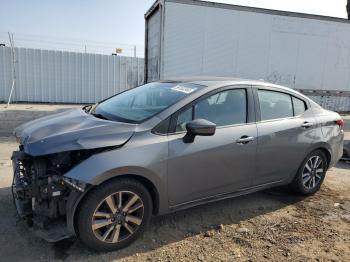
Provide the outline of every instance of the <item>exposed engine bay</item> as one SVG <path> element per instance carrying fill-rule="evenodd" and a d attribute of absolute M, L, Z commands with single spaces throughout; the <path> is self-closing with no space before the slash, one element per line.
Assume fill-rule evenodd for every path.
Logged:
<path fill-rule="evenodd" d="M 18 214 L 27 221 L 28 225 L 43 232 L 53 226 L 61 225 L 65 228 L 67 208 L 67 201 L 71 193 L 75 191 L 83 192 L 87 185 L 81 182 L 72 180 L 63 176 L 63 175 L 74 166 L 96 152 L 96 150 L 84 150 L 59 153 L 37 157 L 33 157 L 25 153 L 20 146 L 20 151 L 15 151 L 12 157 L 14 172 L 12 187 L 13 197 Z M 61 232 L 62 238 L 67 235 Z"/>

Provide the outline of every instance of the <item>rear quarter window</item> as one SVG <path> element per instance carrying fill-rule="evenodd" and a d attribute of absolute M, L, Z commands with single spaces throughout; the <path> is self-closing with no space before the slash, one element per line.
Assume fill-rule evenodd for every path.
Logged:
<path fill-rule="evenodd" d="M 306 103 L 302 100 L 295 97 L 292 97 L 293 106 L 294 110 L 294 115 L 296 116 L 300 115 L 306 111 L 307 109 Z"/>

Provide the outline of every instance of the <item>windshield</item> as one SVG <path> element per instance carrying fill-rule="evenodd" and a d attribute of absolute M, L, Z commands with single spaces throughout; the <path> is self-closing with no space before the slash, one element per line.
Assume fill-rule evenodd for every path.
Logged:
<path fill-rule="evenodd" d="M 135 123 L 141 122 L 153 116 L 177 102 L 198 89 L 201 85 L 177 83 L 149 83 L 127 91 L 112 97 L 98 104 L 93 108 L 91 113 L 97 117 L 112 120 L 124 122 Z"/>

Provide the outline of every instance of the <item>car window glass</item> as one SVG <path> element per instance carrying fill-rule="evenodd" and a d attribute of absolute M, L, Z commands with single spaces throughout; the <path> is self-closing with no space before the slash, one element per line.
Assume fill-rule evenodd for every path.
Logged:
<path fill-rule="evenodd" d="M 245 89 L 235 89 L 221 92 L 211 96 L 201 101 L 195 105 L 195 117 L 196 119 L 200 118 L 205 119 L 214 123 L 218 126 L 222 126 L 246 123 L 246 117 L 247 113 L 246 104 L 246 94 Z"/>
<path fill-rule="evenodd" d="M 183 83 L 179 84 L 177 83 L 150 83 L 126 91 L 105 100 L 96 104 L 91 112 L 93 115 L 102 117 L 109 120 L 131 123 L 139 123 L 155 115 L 181 100 L 192 93 L 200 89 L 202 86 L 193 84 Z"/>
<path fill-rule="evenodd" d="M 168 118 L 164 120 L 154 128 L 153 128 L 152 132 L 156 134 L 164 134 L 164 135 L 168 133 L 169 129 L 170 121 L 170 117 L 168 117 Z"/>
<path fill-rule="evenodd" d="M 304 112 L 306 111 L 306 106 L 304 101 L 295 97 L 292 97 L 293 102 L 294 114 L 296 116 L 300 115 Z"/>
<path fill-rule="evenodd" d="M 184 111 L 178 115 L 176 126 L 176 132 L 186 131 L 186 123 L 192 120 L 192 107 L 190 107 L 190 108 Z"/>
<path fill-rule="evenodd" d="M 293 111 L 291 99 L 290 95 L 278 92 L 272 91 L 262 90 L 258 90 L 258 95 L 259 99 L 261 116 L 261 120 L 279 119 L 280 118 L 293 117 Z"/>
<path fill-rule="evenodd" d="M 224 102 L 226 98 L 228 92 L 221 92 L 216 94 L 212 96 L 211 95 L 208 99 L 208 103 L 211 105 L 214 104 L 220 104 Z"/>

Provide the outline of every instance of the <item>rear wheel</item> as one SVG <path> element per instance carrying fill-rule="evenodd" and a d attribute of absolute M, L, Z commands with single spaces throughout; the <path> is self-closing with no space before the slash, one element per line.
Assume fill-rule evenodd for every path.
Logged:
<path fill-rule="evenodd" d="M 292 184 L 293 187 L 296 192 L 305 195 L 309 195 L 313 194 L 319 190 L 322 184 L 326 174 L 327 164 L 327 159 L 324 153 L 320 150 L 315 150 L 306 157 L 298 171 L 298 172 Z"/>
<path fill-rule="evenodd" d="M 150 194 L 144 185 L 135 180 L 129 179 L 120 179 L 105 183 L 90 192 L 82 204 L 78 214 L 77 225 L 79 237 L 83 243 L 92 249 L 98 251 L 107 251 L 119 249 L 125 247 L 135 240 L 144 230 L 150 219 L 152 211 L 152 202 Z"/>

